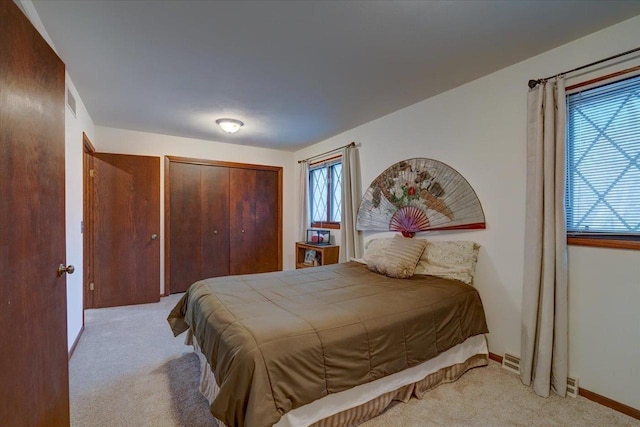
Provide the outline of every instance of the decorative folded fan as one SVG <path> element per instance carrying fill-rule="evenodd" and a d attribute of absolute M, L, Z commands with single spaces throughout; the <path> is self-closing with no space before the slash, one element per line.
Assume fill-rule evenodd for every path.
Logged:
<path fill-rule="evenodd" d="M 412 237 L 416 232 L 438 230 L 467 229 L 485 229 L 485 219 L 481 204 L 472 187 L 456 170 L 441 162 L 426 158 L 413 158 L 396 163 L 387 169 L 373 181 L 363 196 L 358 213 L 356 228 L 363 231 L 399 231 L 406 237 Z"/>

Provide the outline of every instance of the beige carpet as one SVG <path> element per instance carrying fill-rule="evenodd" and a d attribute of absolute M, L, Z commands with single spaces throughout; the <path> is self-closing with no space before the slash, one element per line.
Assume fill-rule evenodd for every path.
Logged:
<path fill-rule="evenodd" d="M 154 426 L 215 426 L 206 401 L 197 390 L 199 370 L 197 358 L 183 342 L 183 336 L 174 339 L 165 318 L 180 296 L 172 295 L 155 304 L 90 310 L 85 313 L 85 331 L 70 362 L 71 417 L 73 426 Z M 408 404 L 398 404 L 379 417 L 362 425 L 363 427 L 452 426 L 640 426 L 639 421 L 582 398 L 539 398 L 520 383 L 518 377 L 501 369 L 497 363 L 491 361 L 489 367 L 471 370 L 455 383 L 444 385 L 429 393 L 424 400 L 412 399 Z"/>

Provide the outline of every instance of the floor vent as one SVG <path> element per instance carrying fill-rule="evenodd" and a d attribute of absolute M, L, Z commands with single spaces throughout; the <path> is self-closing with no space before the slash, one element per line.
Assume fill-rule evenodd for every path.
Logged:
<path fill-rule="evenodd" d="M 506 353 L 505 354 L 502 363 L 502 367 L 510 372 L 514 373 L 519 375 L 520 373 L 520 359 L 517 357 L 513 355 Z"/>
<path fill-rule="evenodd" d="M 574 398 L 578 396 L 579 390 L 578 379 L 573 379 L 575 378 L 568 377 L 567 380 L 567 395 Z"/>
<path fill-rule="evenodd" d="M 76 115 L 76 100 L 69 89 L 67 89 L 67 105 L 72 112 L 75 117 Z"/>
<path fill-rule="evenodd" d="M 520 359 L 513 355 L 506 353 L 505 354 L 502 361 L 502 368 L 508 371 L 520 375 Z M 567 396 L 573 397 L 577 397 L 579 393 L 579 382 L 577 378 L 567 377 Z"/>

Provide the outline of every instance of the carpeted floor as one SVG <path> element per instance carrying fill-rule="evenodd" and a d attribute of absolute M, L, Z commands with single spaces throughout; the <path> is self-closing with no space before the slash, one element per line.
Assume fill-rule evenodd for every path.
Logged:
<path fill-rule="evenodd" d="M 72 425 L 85 427 L 116 426 L 192 426 L 196 427 L 216 426 L 208 410 L 208 404 L 198 391 L 199 368 L 197 358 L 184 343 L 184 336 L 174 338 L 165 319 L 180 295 L 172 295 L 155 304 L 88 310 L 85 315 L 85 330 L 70 362 L 70 390 Z M 501 369 L 497 363 L 491 361 L 489 367 L 471 370 L 455 383 L 444 385 L 429 393 L 424 400 L 412 399 L 409 403 L 396 405 L 381 416 L 362 425 L 363 427 L 456 426 L 640 426 L 639 421 L 582 398 L 539 398 L 520 383 L 518 377 Z"/>

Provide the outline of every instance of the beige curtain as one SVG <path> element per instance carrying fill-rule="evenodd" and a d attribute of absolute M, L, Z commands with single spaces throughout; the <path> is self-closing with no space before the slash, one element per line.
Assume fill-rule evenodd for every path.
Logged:
<path fill-rule="evenodd" d="M 521 352 L 521 380 L 526 385 L 533 385 L 534 393 L 548 398 L 551 389 L 560 396 L 566 396 L 568 368 L 568 315 L 567 266 L 564 194 L 565 190 L 565 143 L 566 107 L 564 78 L 558 78 L 540 84 L 528 93 L 527 172 L 524 281 L 523 286 Z"/>
<path fill-rule="evenodd" d="M 360 236 L 355 227 L 360 199 L 360 173 L 357 147 L 353 146 L 348 146 L 342 150 L 342 206 L 341 217 L 339 262 L 344 262 L 349 261 L 352 257 L 361 257 L 361 247 Z"/>
<path fill-rule="evenodd" d="M 309 191 L 309 164 L 306 160 L 299 163 L 299 199 L 301 204 L 300 209 L 299 232 L 298 241 L 306 241 L 306 229 L 310 226 Z"/>

